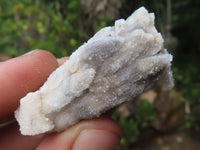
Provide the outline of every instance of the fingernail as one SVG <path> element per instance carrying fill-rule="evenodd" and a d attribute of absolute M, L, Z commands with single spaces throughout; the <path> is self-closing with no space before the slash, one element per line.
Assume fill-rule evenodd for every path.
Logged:
<path fill-rule="evenodd" d="M 92 129 L 88 129 L 81 132 L 73 146 L 72 150 L 95 150 L 115 150 L 120 141 L 120 137 L 116 134 L 108 131 Z"/>
<path fill-rule="evenodd" d="M 58 59 L 57 59 L 59 66 L 61 65 L 68 60 L 69 60 L 69 57 L 63 57 Z"/>

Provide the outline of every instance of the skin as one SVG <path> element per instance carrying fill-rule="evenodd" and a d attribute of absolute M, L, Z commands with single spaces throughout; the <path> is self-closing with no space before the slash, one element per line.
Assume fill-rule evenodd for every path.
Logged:
<path fill-rule="evenodd" d="M 0 144 L 1 150 L 30 150 L 34 149 L 39 150 L 56 150 L 54 149 L 63 150 L 114 150 L 118 144 L 120 140 L 122 133 L 121 129 L 115 121 L 106 116 L 94 119 L 82 121 L 64 131 L 57 133 L 45 134 L 34 136 L 24 136 L 20 134 L 18 126 L 13 116 L 14 112 L 19 105 L 19 100 L 23 97 L 29 92 L 36 91 L 40 87 L 41 87 L 51 73 L 53 71 L 64 62 L 69 58 L 56 59 L 51 53 L 43 50 L 35 50 L 19 57 L 8 60 L 4 62 L 0 62 L 0 129 Z M 3 126 L 3 123 L 7 122 L 12 121 L 8 124 Z"/>

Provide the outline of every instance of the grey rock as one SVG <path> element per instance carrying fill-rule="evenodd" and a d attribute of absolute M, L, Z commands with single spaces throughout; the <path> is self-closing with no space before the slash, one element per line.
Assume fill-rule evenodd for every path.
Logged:
<path fill-rule="evenodd" d="M 172 57 L 163 46 L 163 39 L 160 33 L 157 32 L 154 25 L 154 13 L 148 13 L 144 7 L 141 7 L 125 20 L 121 19 L 116 21 L 114 27 L 106 27 L 98 32 L 86 43 L 77 49 L 70 57 L 70 59 L 52 73 L 42 87 L 38 91 L 28 94 L 20 100 L 20 107 L 15 111 L 15 116 L 20 126 L 21 133 L 25 135 L 34 135 L 46 132 L 59 131 L 63 130 L 81 120 L 86 119 L 94 118 L 99 116 L 106 111 L 119 105 L 126 101 L 129 101 L 140 94 L 147 89 L 156 84 L 160 84 L 167 88 L 173 88 L 173 81 L 171 69 L 170 69 Z"/>

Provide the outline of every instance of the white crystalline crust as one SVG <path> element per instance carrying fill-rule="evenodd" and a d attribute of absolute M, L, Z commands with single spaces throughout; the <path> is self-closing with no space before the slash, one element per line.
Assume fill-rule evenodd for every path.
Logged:
<path fill-rule="evenodd" d="M 126 20 L 122 19 L 115 21 L 115 25 L 112 27 L 106 27 L 98 32 L 86 43 L 77 49 L 64 64 L 51 74 L 46 82 L 38 91 L 28 94 L 20 100 L 20 107 L 15 111 L 15 116 L 20 126 L 21 133 L 25 135 L 34 135 L 50 131 L 58 131 L 63 130 L 81 120 L 91 118 L 97 117 L 102 113 L 126 101 L 132 100 L 135 97 L 151 86 L 156 83 L 162 84 L 166 87 L 169 88 L 173 87 L 173 83 L 172 74 L 170 69 L 172 57 L 163 47 L 163 40 L 161 34 L 157 32 L 154 26 L 154 13 L 148 13 L 144 7 L 142 7 L 137 10 L 128 18 Z"/>

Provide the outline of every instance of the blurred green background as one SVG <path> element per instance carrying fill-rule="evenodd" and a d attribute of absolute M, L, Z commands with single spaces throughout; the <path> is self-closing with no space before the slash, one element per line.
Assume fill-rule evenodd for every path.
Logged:
<path fill-rule="evenodd" d="M 170 99 L 177 100 L 176 107 L 170 103 L 169 111 L 166 112 L 172 116 L 179 110 L 183 112 L 184 116 L 173 128 L 166 130 L 159 128 L 155 125 L 155 120 L 160 121 L 158 114 L 159 107 L 163 107 L 162 105 L 149 102 L 148 97 L 139 101 L 133 115 L 129 115 L 125 117 L 120 116 L 120 112 L 115 112 L 113 116 L 121 125 L 124 131 L 124 135 L 122 139 L 120 149 L 132 149 L 140 143 L 142 135 L 146 130 L 158 133 L 177 132 L 178 129 L 183 128 L 192 132 L 200 134 L 200 58 L 200 44 L 199 40 L 200 30 L 200 0 L 109 0 L 45 0 L 41 1 L 37 0 L 0 0 L 0 59 L 5 59 L 15 57 L 34 49 L 44 49 L 49 51 L 58 57 L 68 56 L 82 44 L 88 40 L 95 33 L 103 27 L 114 24 L 114 20 L 121 18 L 127 18 L 133 11 L 141 6 L 145 6 L 150 12 L 154 12 L 156 17 L 156 27 L 162 34 L 165 41 L 165 46 L 174 56 L 173 66 L 172 67 L 175 80 L 175 86 L 174 90 L 176 94 L 166 95 L 166 91 L 157 91 L 157 96 L 161 99 Z M 165 119 L 165 125 L 169 122 L 170 117 Z M 180 97 L 184 100 L 179 101 Z M 160 95 L 161 92 L 165 94 Z"/>

